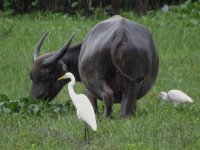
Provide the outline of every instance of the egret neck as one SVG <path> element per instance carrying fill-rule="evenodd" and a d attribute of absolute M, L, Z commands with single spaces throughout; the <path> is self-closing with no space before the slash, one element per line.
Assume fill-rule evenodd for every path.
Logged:
<path fill-rule="evenodd" d="M 76 94 L 73 88 L 74 84 L 75 84 L 75 80 L 74 76 L 70 76 L 71 81 L 68 83 L 68 89 L 70 97 L 74 97 L 74 99 L 72 99 L 72 101 L 76 107 L 76 97 L 75 99 L 76 95 Z"/>

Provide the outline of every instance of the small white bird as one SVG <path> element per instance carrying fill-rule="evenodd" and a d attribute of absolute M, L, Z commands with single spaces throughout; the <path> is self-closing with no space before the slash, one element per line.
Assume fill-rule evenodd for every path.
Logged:
<path fill-rule="evenodd" d="M 73 74 L 69 72 L 63 76 L 58 79 L 59 80 L 63 79 L 67 79 L 68 78 L 72 80 L 68 83 L 68 89 L 70 98 L 71 98 L 73 103 L 76 108 L 77 112 L 77 117 L 85 122 L 85 143 L 87 138 L 88 142 L 89 143 L 90 143 L 89 134 L 89 130 L 87 124 L 91 127 L 93 131 L 96 131 L 97 129 L 96 119 L 93 107 L 87 96 L 83 94 L 76 94 L 73 88 L 73 87 L 75 83 L 75 78 Z"/>
<path fill-rule="evenodd" d="M 161 92 L 155 95 L 158 96 L 162 98 L 162 100 L 166 101 L 170 101 L 173 102 L 175 107 L 179 105 L 180 104 L 190 102 L 188 103 L 192 103 L 193 102 L 192 98 L 187 95 L 181 91 L 179 90 L 171 90 L 166 93 L 167 92 Z"/>
<path fill-rule="evenodd" d="M 166 4 L 164 4 L 162 8 L 161 8 L 163 12 L 167 13 L 169 10 L 169 6 Z"/>

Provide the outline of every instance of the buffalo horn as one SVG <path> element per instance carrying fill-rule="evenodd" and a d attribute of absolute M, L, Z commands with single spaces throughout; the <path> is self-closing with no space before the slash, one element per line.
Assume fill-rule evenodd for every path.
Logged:
<path fill-rule="evenodd" d="M 43 65 L 51 64 L 52 63 L 57 62 L 64 56 L 68 49 L 68 47 L 69 47 L 72 40 L 75 34 L 74 32 L 69 38 L 68 40 L 62 48 L 52 56 L 48 58 L 43 61 Z"/>
<path fill-rule="evenodd" d="M 42 44 L 44 40 L 48 33 L 47 31 L 42 37 L 37 44 L 35 48 L 34 55 L 34 59 L 33 57 L 34 61 L 35 63 L 35 61 L 39 56 L 39 52 Z"/>

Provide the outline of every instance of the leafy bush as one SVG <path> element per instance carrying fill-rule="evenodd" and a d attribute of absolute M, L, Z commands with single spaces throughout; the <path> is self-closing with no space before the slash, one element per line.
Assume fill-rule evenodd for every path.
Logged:
<path fill-rule="evenodd" d="M 39 115 L 43 112 L 49 112 L 55 114 L 61 114 L 66 113 L 69 109 L 74 108 L 70 100 L 68 101 L 64 104 L 53 104 L 41 101 L 35 101 L 28 98 L 22 98 L 11 100 L 8 96 L 4 94 L 0 94 L 0 113 L 3 114 L 22 114 L 35 115 Z"/>
<path fill-rule="evenodd" d="M 200 0 L 198 2 L 192 3 L 191 0 L 189 0 L 179 6 L 177 6 L 171 7 L 171 12 L 172 10 L 175 14 L 176 13 L 178 19 L 183 18 L 187 16 L 191 17 L 190 18 L 189 23 L 188 25 L 197 26 L 200 22 L 199 23 L 200 19 L 199 21 L 200 15 Z"/>
<path fill-rule="evenodd" d="M 89 16 L 92 14 L 97 16 L 96 11 L 97 13 L 100 9 L 104 10 L 107 6 L 111 7 L 117 12 L 121 11 L 119 10 L 126 11 L 131 11 L 135 10 L 136 12 L 139 11 L 144 11 L 144 6 L 145 8 L 145 14 L 147 10 L 148 9 L 154 9 L 154 10 L 160 7 L 164 4 L 172 5 L 173 4 L 179 4 L 183 2 L 185 2 L 186 3 L 181 6 L 185 8 L 187 4 L 191 3 L 192 2 L 199 2 L 199 0 L 181 0 L 173 1 L 169 0 L 151 1 L 143 1 L 142 5 L 141 6 L 140 0 L 133 0 L 135 1 L 130 0 L 118 1 L 120 0 L 115 1 L 87 0 L 78 0 L 80 1 L 72 0 L 68 1 L 54 0 L 55 1 L 49 0 L 31 0 L 33 1 L 28 0 L 24 0 L 20 1 L 20 0 L 15 1 L 9 0 L 3 0 L 5 1 L 0 1 L 0 10 L 3 10 L 13 14 L 25 13 L 37 10 L 56 12 L 62 12 L 70 14 L 75 14 L 76 16 L 78 12 L 80 14 L 82 15 Z M 145 6 L 147 2 L 147 7 L 145 7 Z M 97 9 L 97 11 L 93 10 Z"/>
<path fill-rule="evenodd" d="M 189 0 L 179 6 L 177 7 L 178 6 L 171 7 L 173 12 L 174 12 L 178 13 L 182 15 L 186 14 L 194 18 L 195 18 L 199 19 L 200 17 L 200 10 L 199 12 L 200 8 L 200 0 L 198 2 L 192 3 L 191 0 Z"/>

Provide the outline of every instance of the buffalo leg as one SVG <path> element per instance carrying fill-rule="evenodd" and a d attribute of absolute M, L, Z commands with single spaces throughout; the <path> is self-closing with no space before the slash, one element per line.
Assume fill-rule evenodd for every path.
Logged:
<path fill-rule="evenodd" d="M 104 102 L 105 107 L 104 108 L 104 116 L 110 117 L 112 110 L 112 106 L 114 101 L 113 92 L 112 90 L 107 84 L 104 80 L 93 80 L 95 81 L 94 83 L 90 82 L 91 84 L 89 85 L 93 85 L 95 86 L 91 86 L 91 87 L 95 93 L 101 97 Z"/>
<path fill-rule="evenodd" d="M 126 117 L 131 116 L 136 109 L 137 101 L 136 95 L 137 91 L 136 93 L 136 88 L 131 88 L 130 86 L 126 86 L 130 88 L 129 89 L 127 88 L 123 94 L 123 98 L 121 104 L 121 117 Z"/>
<path fill-rule="evenodd" d="M 105 80 L 100 79 L 100 80 L 96 78 L 92 78 L 91 80 L 87 81 L 88 87 L 90 87 L 89 91 L 90 90 L 92 90 L 94 94 L 101 98 L 104 102 L 105 107 L 104 108 L 104 116 L 110 117 L 112 111 L 112 107 L 114 100 L 113 93 L 112 89 L 108 86 Z M 94 106 L 97 104 L 93 103 Z"/>
<path fill-rule="evenodd" d="M 108 117 L 110 117 L 112 110 L 112 106 L 114 101 L 113 92 L 111 88 L 105 83 L 101 83 L 102 85 L 102 89 L 101 94 L 100 94 L 104 102 L 105 106 L 104 111 L 104 115 Z"/>
<path fill-rule="evenodd" d="M 89 99 L 93 107 L 95 112 L 99 114 L 97 102 L 97 98 L 87 89 L 85 89 L 85 93 Z"/>

